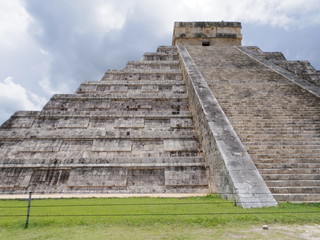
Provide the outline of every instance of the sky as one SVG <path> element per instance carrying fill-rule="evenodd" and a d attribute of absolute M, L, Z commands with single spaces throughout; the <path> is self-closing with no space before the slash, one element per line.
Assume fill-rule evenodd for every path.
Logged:
<path fill-rule="evenodd" d="M 107 69 L 122 69 L 129 60 L 140 60 L 144 52 L 154 52 L 159 45 L 171 45 L 174 21 L 238 21 L 242 23 L 243 45 L 248 46 L 258 46 L 264 51 L 281 51 L 288 60 L 308 60 L 316 69 L 320 69 L 320 0 L 314 0 L 158 0 L 56 0 L 52 1 L 36 0 L 0 0 L 0 124 L 9 118 L 17 110 L 40 110 L 54 93 L 73 93 L 83 81 L 99 81 Z"/>

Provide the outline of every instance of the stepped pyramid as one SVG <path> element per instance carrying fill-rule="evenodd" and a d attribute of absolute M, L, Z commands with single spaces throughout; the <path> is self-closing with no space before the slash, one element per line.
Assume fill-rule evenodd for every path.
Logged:
<path fill-rule="evenodd" d="M 278 201 L 315 202 L 320 201 L 320 74 L 306 61 L 287 61 L 281 53 L 266 53 L 255 47 L 241 47 L 241 24 L 237 22 L 175 22 L 172 47 L 158 47 L 157 52 L 144 54 L 142 61 L 130 61 L 123 70 L 109 70 L 100 81 L 84 82 L 74 94 L 55 94 L 40 112 L 21 111 L 16 113 L 0 127 L 0 194 L 20 194 L 30 192 L 50 194 L 87 193 L 167 193 L 218 193 L 227 198 L 233 199 L 242 207 L 253 207 L 276 206 Z"/>
<path fill-rule="evenodd" d="M 5 167 L 1 172 L 2 192 L 25 193 L 34 185 L 33 191 L 47 193 L 81 192 L 122 193 L 145 193 L 208 192 L 208 184 L 205 163 L 193 125 L 186 92 L 179 65 L 177 49 L 173 47 L 159 47 L 157 53 L 147 53 L 141 61 L 131 62 L 121 71 L 108 71 L 100 82 L 84 82 L 74 94 L 58 94 L 53 96 L 40 112 L 17 112 L 2 126 L 1 133 L 2 140 L 1 155 Z"/>

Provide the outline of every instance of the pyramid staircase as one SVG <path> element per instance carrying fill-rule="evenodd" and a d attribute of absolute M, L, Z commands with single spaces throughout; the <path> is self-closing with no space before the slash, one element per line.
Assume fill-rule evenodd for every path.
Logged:
<path fill-rule="evenodd" d="M 320 202 L 320 98 L 309 92 L 278 73 L 255 58 L 257 53 L 256 49 L 243 47 L 238 48 L 232 47 L 217 48 L 211 47 L 204 48 L 198 47 L 187 47 L 190 53 L 227 116 L 273 195 L 277 201 L 310 202 Z M 287 64 L 280 53 L 264 53 L 259 53 L 269 60 L 276 61 L 277 66 L 294 66 L 291 62 Z M 294 68 L 298 73 L 302 70 Z M 301 66 L 298 62 L 294 64 Z"/>
<path fill-rule="evenodd" d="M 0 193 L 26 193 L 30 191 L 37 193 L 208 193 L 207 169 L 194 128 L 179 62 L 176 47 L 159 47 L 156 53 L 146 53 L 141 61 L 132 61 L 122 70 L 109 70 L 99 82 L 84 82 L 74 94 L 55 94 L 40 112 L 17 112 L 0 127 Z"/>

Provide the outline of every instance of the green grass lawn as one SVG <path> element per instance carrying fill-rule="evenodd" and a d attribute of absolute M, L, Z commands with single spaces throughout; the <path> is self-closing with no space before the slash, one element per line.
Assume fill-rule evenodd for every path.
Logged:
<path fill-rule="evenodd" d="M 63 199 L 33 200 L 31 210 L 29 229 L 24 229 L 27 201 L 15 200 L 0 200 L 0 239 L 215 239 L 223 238 L 230 239 L 238 238 L 240 233 L 247 239 L 277 239 L 272 234 L 276 234 L 283 239 L 301 239 L 294 234 L 287 237 L 280 232 L 288 232 L 279 230 L 278 232 L 261 230 L 262 225 L 267 224 L 273 226 L 295 226 L 320 224 L 320 204 L 296 204 L 284 203 L 276 207 L 256 209 L 243 209 L 236 206 L 231 202 L 222 199 L 217 196 L 209 196 L 205 197 L 183 198 L 121 198 Z M 296 231 L 300 228 L 291 228 Z M 251 230 L 257 228 L 258 230 Z"/>

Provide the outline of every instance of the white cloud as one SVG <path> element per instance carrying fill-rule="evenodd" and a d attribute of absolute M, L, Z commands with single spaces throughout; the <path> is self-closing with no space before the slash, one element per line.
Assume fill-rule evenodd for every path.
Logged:
<path fill-rule="evenodd" d="M 147 15 L 154 15 L 154 18 L 162 19 L 162 21 L 171 23 L 175 20 L 194 21 L 199 21 L 203 20 L 210 21 L 239 21 L 251 23 L 257 23 L 275 26 L 285 28 L 292 27 L 296 25 L 300 25 L 310 21 L 310 15 L 317 19 L 320 15 L 320 7 L 319 0 L 243 0 L 227 0 L 223 1 L 217 0 L 200 0 L 196 1 L 192 0 L 185 0 L 177 1 L 165 0 L 159 1 L 155 0 L 141 1 L 137 0 L 140 4 L 142 8 L 146 9 Z"/>
<path fill-rule="evenodd" d="M 103 32 L 107 31 L 108 32 L 115 29 L 121 29 L 123 26 L 125 22 L 125 17 L 126 13 L 121 12 L 115 9 L 115 8 L 112 4 L 103 2 L 94 9 L 96 14 L 95 13 L 96 23 L 104 30 Z"/>
<path fill-rule="evenodd" d="M 13 108 L 17 108 L 21 110 L 39 110 L 45 104 L 46 100 L 38 95 L 28 91 L 22 86 L 14 82 L 14 81 L 11 77 L 7 77 L 0 82 L 0 104 L 6 104 L 9 109 Z"/>
<path fill-rule="evenodd" d="M 70 92 L 70 90 L 68 86 L 68 83 L 59 83 L 59 86 L 52 87 L 52 83 L 48 77 L 45 77 L 39 81 L 39 84 L 44 92 L 49 95 L 51 95 L 59 93 L 66 93 Z"/>
<path fill-rule="evenodd" d="M 20 0 L 0 0 L 0 43 L 3 47 L 7 47 L 14 48 L 19 42 L 24 40 L 25 34 L 29 23 L 30 23 L 31 19 Z"/>
<path fill-rule="evenodd" d="M 139 59 L 144 51 L 152 51 L 158 45 L 170 45 L 174 21 L 240 21 L 244 24 L 260 24 L 280 30 L 273 35 L 264 34 L 262 29 L 259 37 L 269 44 L 271 40 L 274 44 L 280 41 L 277 34 L 295 29 L 318 29 L 320 24 L 320 7 L 319 0 L 184 0 L 173 1 L 169 0 L 58 0 L 51 1 L 34 0 L 0 0 L 0 79 L 6 79 L 0 82 L 0 114 L 3 109 L 11 110 L 34 109 L 39 108 L 44 100 L 54 93 L 69 93 L 74 91 L 81 82 L 89 80 L 98 80 L 106 69 L 122 67 L 129 60 Z M 300 52 L 306 51 L 307 45 L 312 46 L 315 59 L 319 54 L 317 39 L 315 34 L 303 39 L 297 30 L 293 36 L 295 42 L 305 42 L 310 40 L 310 44 L 302 44 L 293 48 Z M 285 41 L 286 49 L 290 50 L 293 42 Z M 252 42 L 246 35 L 246 41 L 259 46 L 257 41 Z M 6 95 L 9 90 L 16 93 L 16 97 L 12 94 Z M 283 49 L 273 49 L 277 51 L 283 51 Z M 256 30 L 251 35 L 258 34 Z M 5 77 L 11 76 L 15 79 L 9 78 Z"/>

